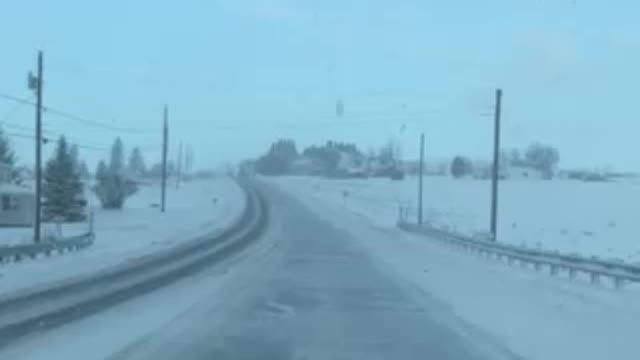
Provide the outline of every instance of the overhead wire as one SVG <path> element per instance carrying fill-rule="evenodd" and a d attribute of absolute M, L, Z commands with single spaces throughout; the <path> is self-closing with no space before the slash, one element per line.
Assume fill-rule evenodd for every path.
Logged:
<path fill-rule="evenodd" d="M 43 111 L 49 114 L 70 120 L 82 123 L 86 125 L 115 132 L 128 133 L 136 133 L 140 134 L 149 133 L 157 133 L 162 131 L 159 129 L 148 129 L 130 128 L 115 126 L 102 122 L 93 120 L 73 114 L 69 112 L 48 106 L 44 105 L 42 107 Z M 0 93 L 0 98 L 1 98 L 15 102 L 32 106 L 38 106 L 35 102 L 4 93 Z"/>

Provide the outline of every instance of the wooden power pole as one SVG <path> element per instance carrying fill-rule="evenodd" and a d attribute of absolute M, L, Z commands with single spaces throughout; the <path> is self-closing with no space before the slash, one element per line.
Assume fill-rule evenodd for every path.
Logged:
<path fill-rule="evenodd" d="M 34 77 L 30 72 L 29 77 L 29 88 L 35 91 L 36 97 L 36 113 L 35 136 L 35 192 L 34 237 L 34 241 L 38 244 L 41 240 L 41 213 L 42 171 L 42 100 L 43 78 L 43 52 L 39 50 L 37 61 L 37 75 Z"/>
<path fill-rule="evenodd" d="M 181 140 L 179 144 L 178 155 L 176 165 L 176 189 L 178 189 L 180 185 L 182 175 L 183 167 L 183 144 Z"/>
<path fill-rule="evenodd" d="M 423 183 L 424 161 L 424 133 L 422 133 L 420 139 L 420 156 L 419 171 L 418 202 L 418 224 L 421 225 L 423 221 Z"/>
<path fill-rule="evenodd" d="M 166 208 L 166 196 L 167 174 L 167 162 L 168 140 L 168 109 L 165 104 L 163 118 L 164 119 L 163 126 L 163 139 L 162 162 L 162 179 L 161 202 L 161 212 L 165 212 Z"/>
<path fill-rule="evenodd" d="M 500 130 L 501 110 L 502 90 L 497 88 L 496 93 L 496 99 L 494 115 L 494 136 L 493 159 L 492 184 L 491 218 L 490 229 L 493 241 L 497 241 L 497 227 L 498 205 L 498 187 L 500 167 L 499 159 L 500 155 Z"/>

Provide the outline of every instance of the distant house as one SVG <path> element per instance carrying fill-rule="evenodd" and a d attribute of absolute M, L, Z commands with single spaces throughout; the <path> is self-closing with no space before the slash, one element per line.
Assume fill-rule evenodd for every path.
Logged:
<path fill-rule="evenodd" d="M 31 226 L 34 220 L 35 206 L 35 194 L 31 189 L 11 184 L 0 184 L 0 226 L 9 226 L 13 227 L 24 226 Z"/>
<path fill-rule="evenodd" d="M 366 165 L 364 157 L 362 155 L 349 153 L 345 152 L 340 152 L 340 157 L 337 166 L 338 169 L 347 176 L 366 176 Z"/>

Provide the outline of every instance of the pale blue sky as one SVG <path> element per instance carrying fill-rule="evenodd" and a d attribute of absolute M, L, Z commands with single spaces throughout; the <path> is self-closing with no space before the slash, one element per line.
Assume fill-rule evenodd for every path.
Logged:
<path fill-rule="evenodd" d="M 426 131 L 428 157 L 448 157 L 458 153 L 487 158 L 491 150 L 491 111 L 495 87 L 504 88 L 504 147 L 523 147 L 536 139 L 559 147 L 564 167 L 599 167 L 609 164 L 619 169 L 639 170 L 640 134 L 640 24 L 637 20 L 640 4 L 633 1 L 506 0 L 502 1 L 349 1 L 227 0 L 139 1 L 23 0 L 0 4 L 0 92 L 23 97 L 32 96 L 26 88 L 26 73 L 35 68 L 36 49 L 45 50 L 45 104 L 120 127 L 160 128 L 163 103 L 170 105 L 173 153 L 179 139 L 189 143 L 197 150 L 197 166 L 215 165 L 257 155 L 279 136 L 293 137 L 301 146 L 333 139 L 353 141 L 364 148 L 377 147 L 391 138 L 402 142 L 405 158 L 417 157 L 418 132 Z M 108 145 L 116 134 L 46 114 L 45 127 L 88 145 Z M 32 128 L 34 111 L 0 99 L 0 120 Z M 158 160 L 160 134 L 143 135 L 123 134 L 125 144 L 151 146 L 146 154 L 150 161 Z M 31 140 L 14 138 L 21 161 L 32 163 Z M 344 120 L 333 117 L 334 102 L 344 98 L 346 113 Z M 92 164 L 106 152 L 81 150 Z M 7 124 L 4 130 L 14 133 L 27 132 Z"/>

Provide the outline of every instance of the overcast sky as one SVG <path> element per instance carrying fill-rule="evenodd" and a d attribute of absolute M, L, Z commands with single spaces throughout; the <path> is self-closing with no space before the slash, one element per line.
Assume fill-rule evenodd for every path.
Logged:
<path fill-rule="evenodd" d="M 277 137 L 293 137 L 301 146 L 333 139 L 355 142 L 365 150 L 391 140 L 402 142 L 404 158 L 416 158 L 419 132 L 426 132 L 428 157 L 445 158 L 459 153 L 484 159 L 491 154 L 491 114 L 495 87 L 504 88 L 503 147 L 523 147 L 536 140 L 559 147 L 563 167 L 601 167 L 609 164 L 618 169 L 640 170 L 640 106 L 640 21 L 640 3 L 632 1 L 530 0 L 481 1 L 265 0 L 220 0 L 144 1 L 22 0 L 3 3 L 0 9 L 0 92 L 24 98 L 34 98 L 26 86 L 26 72 L 35 69 L 37 49 L 45 50 L 45 104 L 93 120 L 124 128 L 160 130 L 163 104 L 169 104 L 172 157 L 181 139 L 196 150 L 196 166 L 205 167 L 258 155 Z M 119 135 L 128 147 L 142 145 L 150 162 L 159 160 L 161 133 L 134 134 L 97 128 L 45 113 L 44 124 L 51 134 L 63 133 L 82 146 L 81 153 L 92 165 L 108 153 L 101 149 Z M 0 117 L 23 163 L 33 163 L 32 139 L 16 137 L 33 127 L 33 108 L 0 99 Z M 344 99 L 345 118 L 335 118 L 335 99 Z M 47 145 L 47 157 L 53 146 Z"/>

